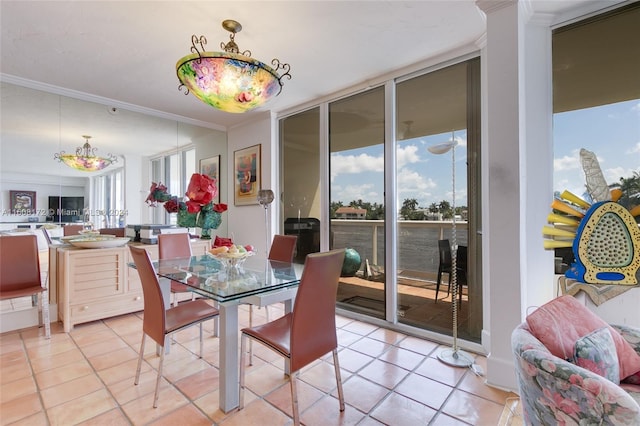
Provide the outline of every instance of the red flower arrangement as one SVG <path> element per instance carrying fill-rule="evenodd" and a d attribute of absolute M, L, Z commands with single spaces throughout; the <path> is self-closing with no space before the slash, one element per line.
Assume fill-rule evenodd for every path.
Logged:
<path fill-rule="evenodd" d="M 179 200 L 178 197 L 169 194 L 165 185 L 153 182 L 150 188 L 150 192 L 145 201 L 149 206 L 155 207 L 160 203 L 164 203 L 165 210 L 169 213 L 178 213 L 178 225 L 188 227 L 201 227 L 203 231 L 211 229 L 217 229 L 221 222 L 221 214 L 227 210 L 227 204 L 221 203 L 214 203 L 213 200 L 218 194 L 218 189 L 215 180 L 206 175 L 194 173 L 191 177 L 186 194 L 186 200 Z"/>
<path fill-rule="evenodd" d="M 223 213 L 228 209 L 227 204 L 221 203 L 213 203 L 213 199 L 218 195 L 218 189 L 215 180 L 206 175 L 194 173 L 191 177 L 186 194 L 186 201 L 178 200 L 178 197 L 169 194 L 166 186 L 161 183 L 152 182 L 149 194 L 145 201 L 150 206 L 155 207 L 160 203 L 164 203 L 165 210 L 169 213 L 177 213 L 181 210 L 187 210 L 188 213 L 197 213 L 203 210 L 212 210 L 218 213 Z"/>

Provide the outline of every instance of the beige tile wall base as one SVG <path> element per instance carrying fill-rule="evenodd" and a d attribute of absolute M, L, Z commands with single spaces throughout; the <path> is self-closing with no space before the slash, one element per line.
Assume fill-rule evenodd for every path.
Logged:
<path fill-rule="evenodd" d="M 0 316 L 0 333 L 28 328 L 38 325 L 39 318 L 38 307 L 34 307 L 30 308 L 13 311 L 4 311 Z M 49 304 L 50 314 L 50 319 L 51 323 L 57 322 L 58 314 L 57 304 Z"/>

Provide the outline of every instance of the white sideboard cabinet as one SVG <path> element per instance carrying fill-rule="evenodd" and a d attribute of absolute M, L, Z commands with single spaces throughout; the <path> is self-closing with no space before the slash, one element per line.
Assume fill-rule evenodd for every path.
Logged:
<path fill-rule="evenodd" d="M 78 324 L 143 310 L 144 305 L 142 288 L 137 271 L 127 265 L 131 262 L 129 246 L 100 249 L 84 249 L 67 246 L 51 247 L 50 262 L 55 262 L 55 274 L 49 278 L 55 280 L 50 289 L 57 291 L 58 311 L 59 320 L 63 323 L 64 332 L 69 332 Z M 192 240 L 192 251 L 194 255 L 204 254 L 210 247 L 210 240 Z M 158 245 L 135 244 L 148 250 L 152 260 L 158 260 Z"/>

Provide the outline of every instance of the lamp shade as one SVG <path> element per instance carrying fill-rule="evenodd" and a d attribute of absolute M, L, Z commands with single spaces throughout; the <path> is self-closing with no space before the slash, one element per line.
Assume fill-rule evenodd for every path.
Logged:
<path fill-rule="evenodd" d="M 106 157 L 95 156 L 96 148 L 92 148 L 88 141 L 92 136 L 84 135 L 81 137 L 85 138 L 85 142 L 83 146 L 77 148 L 75 154 L 68 154 L 63 151 L 54 155 L 55 159 L 78 171 L 90 172 L 100 171 L 118 160 L 117 158 L 111 154 Z"/>
<path fill-rule="evenodd" d="M 261 106 L 280 93 L 282 87 L 278 75 L 274 69 L 257 60 L 244 55 L 224 52 L 204 52 L 200 55 L 194 54 L 186 56 L 179 60 L 176 66 L 178 78 L 197 98 L 215 108 L 232 113 L 242 113 Z"/>
<path fill-rule="evenodd" d="M 95 171 L 99 171 L 110 165 L 113 161 L 109 159 L 104 158 L 95 156 L 91 157 L 80 156 L 72 154 L 61 154 L 58 158 L 68 166 L 74 169 L 81 171 L 91 172 Z"/>
<path fill-rule="evenodd" d="M 234 42 L 235 34 L 241 31 L 242 27 L 236 20 L 225 20 L 222 24 L 223 28 L 231 33 L 229 42 L 220 44 L 224 51 L 220 52 L 207 52 L 204 47 L 207 42 L 205 37 L 192 35 L 192 53 L 180 59 L 176 65 L 177 76 L 180 82 L 179 89 L 187 88 L 185 94 L 192 93 L 199 99 L 210 106 L 226 112 L 237 113 L 245 112 L 261 106 L 280 93 L 282 88 L 282 81 L 284 77 L 291 78 L 289 72 L 290 66 L 274 58 L 271 62 L 273 68 L 251 57 L 251 52 L 247 50 L 240 52 L 238 45 Z M 279 70 L 285 71 L 282 75 L 277 74 Z"/>
<path fill-rule="evenodd" d="M 258 191 L 257 199 L 258 203 L 266 208 L 268 205 L 274 201 L 274 194 L 272 190 L 268 189 L 262 189 Z"/>

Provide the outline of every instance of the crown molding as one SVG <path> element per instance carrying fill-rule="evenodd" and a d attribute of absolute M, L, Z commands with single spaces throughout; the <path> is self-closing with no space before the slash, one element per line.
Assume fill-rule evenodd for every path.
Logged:
<path fill-rule="evenodd" d="M 115 100 L 86 93 L 45 83 L 27 79 L 8 74 L 0 73 L 0 81 L 28 88 L 71 98 L 104 105 L 113 108 L 119 108 L 147 115 L 184 123 L 220 131 L 227 131 L 226 127 L 181 116 L 143 107 L 137 105 Z"/>

